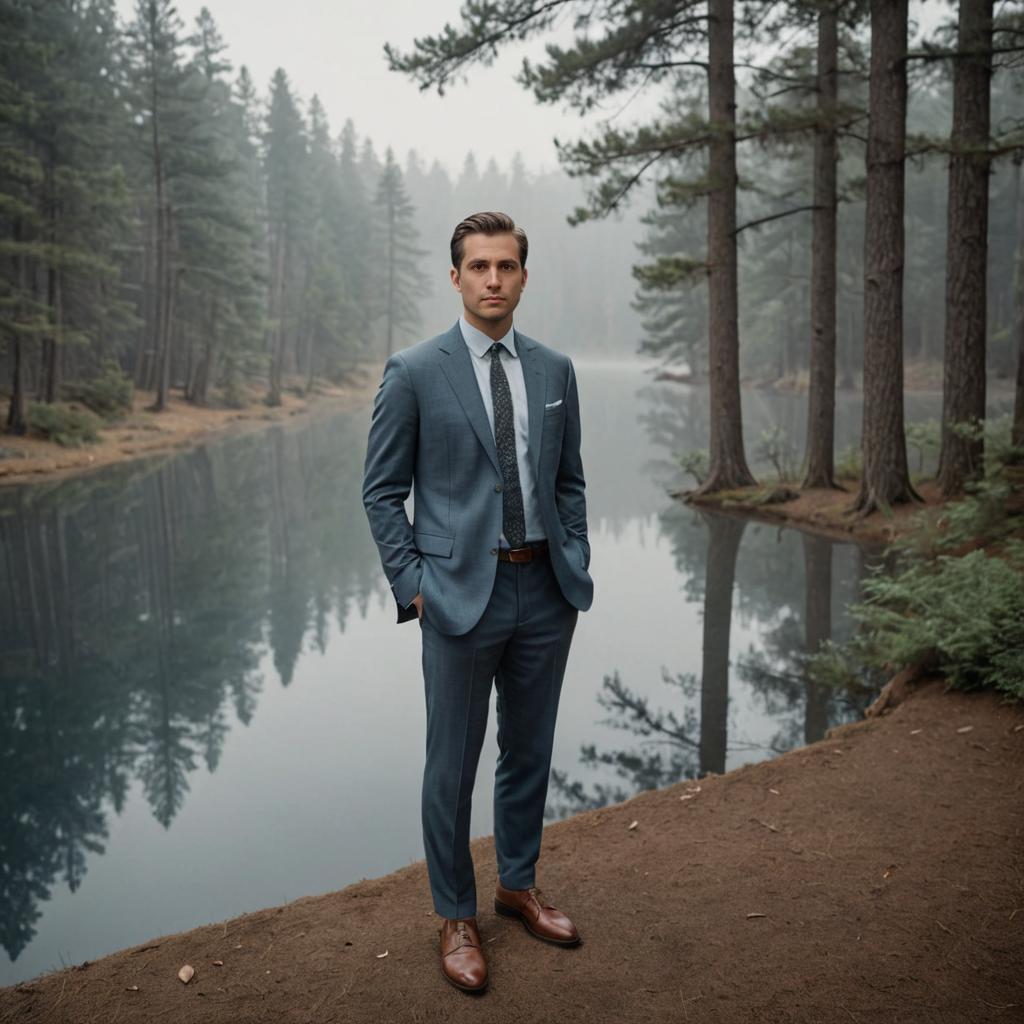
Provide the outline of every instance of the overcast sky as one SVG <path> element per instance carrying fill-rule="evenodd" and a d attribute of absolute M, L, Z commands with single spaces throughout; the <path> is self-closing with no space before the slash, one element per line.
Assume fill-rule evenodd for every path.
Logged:
<path fill-rule="evenodd" d="M 587 126 L 615 116 L 618 123 L 629 124 L 637 114 L 654 109 L 657 97 L 645 94 L 626 106 L 626 96 L 582 122 L 576 114 L 538 103 L 513 78 L 525 54 L 542 55 L 542 40 L 511 49 L 490 68 L 472 68 L 468 84 L 454 84 L 442 99 L 434 91 L 423 93 L 407 77 L 388 71 L 382 52 L 385 41 L 407 50 L 415 37 L 437 33 L 447 21 L 457 22 L 460 0 L 284 0 L 178 0 L 178 11 L 189 29 L 202 6 L 208 6 L 228 46 L 227 55 L 236 69 L 246 63 L 264 93 L 275 68 L 283 66 L 303 101 L 319 93 L 335 133 L 350 116 L 360 134 L 371 136 L 380 154 L 390 144 L 402 160 L 411 147 L 428 160 L 439 159 L 453 171 L 460 167 L 467 150 L 472 149 L 482 163 L 492 156 L 505 163 L 519 150 L 531 169 L 558 165 L 552 138 L 573 139 Z M 911 16 L 932 24 L 951 10 L 945 0 L 926 0 L 911 4 Z M 124 18 L 132 17 L 134 0 L 117 0 Z M 563 42 L 571 38 L 571 25 L 564 23 L 559 33 Z"/>

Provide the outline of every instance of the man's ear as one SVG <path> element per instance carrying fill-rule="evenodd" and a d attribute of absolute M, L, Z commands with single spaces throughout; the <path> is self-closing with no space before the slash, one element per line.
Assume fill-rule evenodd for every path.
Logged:
<path fill-rule="evenodd" d="M 524 266 L 522 269 L 522 287 L 525 288 L 527 282 L 528 274 L 527 270 Z"/>
<path fill-rule="evenodd" d="M 451 281 L 456 290 L 461 293 L 460 276 L 459 271 L 453 266 L 450 270 Z"/>

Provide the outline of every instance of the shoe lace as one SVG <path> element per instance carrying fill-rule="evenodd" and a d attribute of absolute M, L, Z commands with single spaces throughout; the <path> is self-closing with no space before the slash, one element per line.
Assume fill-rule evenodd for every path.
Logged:
<path fill-rule="evenodd" d="M 535 886 L 531 886 L 528 890 L 537 902 L 539 906 L 544 907 L 548 904 L 545 903 L 546 898 L 539 887 Z"/>

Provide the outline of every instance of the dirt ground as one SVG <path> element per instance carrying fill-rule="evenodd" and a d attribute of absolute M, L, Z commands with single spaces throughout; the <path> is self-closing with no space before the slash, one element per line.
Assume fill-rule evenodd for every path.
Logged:
<path fill-rule="evenodd" d="M 840 539 L 885 544 L 914 526 L 915 517 L 923 510 L 934 516 L 942 511 L 943 501 L 937 482 L 931 478 L 914 484 L 922 500 L 895 506 L 886 514 L 877 510 L 865 517 L 852 516 L 848 511 L 856 496 L 858 484 L 854 479 L 844 479 L 839 482 L 842 489 L 811 488 L 803 491 L 792 485 L 770 485 L 741 488 L 708 496 L 696 496 L 687 492 L 679 492 L 676 496 L 693 504 L 707 506 L 726 513 L 732 513 L 769 522 L 787 523 Z M 772 492 L 779 500 L 764 501 L 764 496 Z"/>
<path fill-rule="evenodd" d="M 693 1022 L 697 1024 L 836 1024 L 962 1024 L 1024 1020 L 1024 707 L 1001 703 L 996 695 L 949 692 L 932 680 L 884 716 L 840 727 L 820 742 L 755 765 L 639 796 L 547 827 L 537 881 L 552 902 L 572 915 L 585 941 L 571 950 L 534 940 L 518 922 L 495 916 L 489 898 L 495 879 L 492 838 L 473 841 L 481 905 L 478 917 L 490 969 L 490 990 L 469 996 L 446 984 L 439 971 L 438 932 L 422 861 L 387 876 L 153 941 L 0 991 L 0 1022 L 110 1023 L 271 1022 L 290 1024 L 345 1022 Z M 176 977 L 185 963 L 197 972 L 187 986 Z"/>
<path fill-rule="evenodd" d="M 370 403 L 381 372 L 376 366 L 354 370 L 350 383 L 339 388 L 319 381 L 315 391 L 302 397 L 286 389 L 280 406 L 268 407 L 262 403 L 262 391 L 251 389 L 244 395 L 246 406 L 240 409 L 195 406 L 185 401 L 178 391 L 171 392 L 167 409 L 160 413 L 147 411 L 155 397 L 155 392 L 136 390 L 133 397 L 133 411 L 117 424 L 102 428 L 99 442 L 68 448 L 37 437 L 0 436 L 0 486 L 63 478 L 115 463 L 198 445 L 212 438 L 261 428 L 299 416 L 359 407 Z"/>

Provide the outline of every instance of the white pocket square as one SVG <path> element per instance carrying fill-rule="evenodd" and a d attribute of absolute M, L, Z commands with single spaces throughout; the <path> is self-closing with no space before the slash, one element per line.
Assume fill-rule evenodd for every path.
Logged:
<path fill-rule="evenodd" d="M 550 403 L 545 403 L 545 409 L 549 409 L 554 408 L 561 405 L 564 400 L 560 399 Z"/>

